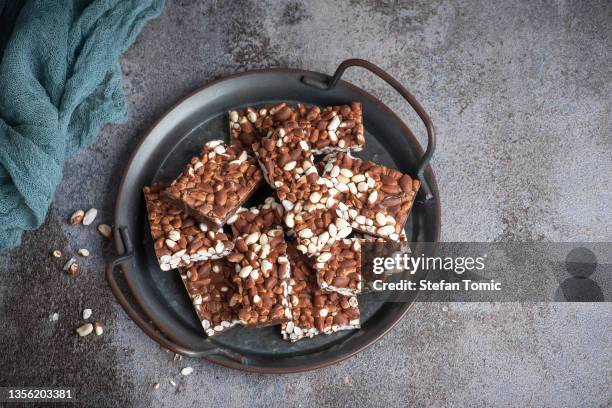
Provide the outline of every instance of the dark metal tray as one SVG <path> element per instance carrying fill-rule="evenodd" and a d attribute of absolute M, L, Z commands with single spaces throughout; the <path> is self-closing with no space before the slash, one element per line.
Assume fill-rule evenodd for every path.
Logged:
<path fill-rule="evenodd" d="M 405 314 L 413 302 L 388 302 L 378 294 L 360 295 L 362 329 L 304 340 L 292 344 L 281 339 L 278 327 L 255 329 L 236 328 L 210 339 L 204 334 L 183 286 L 177 273 L 162 272 L 157 265 L 148 228 L 142 188 L 155 180 L 169 180 L 175 177 L 188 159 L 198 153 L 205 141 L 220 138 L 229 139 L 227 110 L 248 106 L 255 106 L 282 101 L 324 106 L 358 101 L 362 102 L 366 137 L 366 149 L 358 155 L 420 178 L 422 186 L 406 226 L 409 239 L 414 242 L 438 242 L 440 227 L 440 203 L 434 174 L 428 163 L 436 146 L 432 122 L 416 99 L 400 84 L 380 68 L 366 61 L 353 59 L 343 62 L 332 77 L 319 73 L 290 69 L 270 69 L 245 72 L 215 81 L 187 96 L 162 117 L 145 136 L 129 161 L 120 186 L 116 203 L 114 237 L 118 256 L 108 262 L 106 277 L 116 298 L 136 324 L 163 347 L 186 356 L 201 357 L 225 366 L 250 371 L 276 373 L 303 371 L 330 365 L 363 350 L 387 333 Z M 428 146 L 425 153 L 409 128 L 386 106 L 368 93 L 340 79 L 345 69 L 352 66 L 360 66 L 376 74 L 397 90 L 415 110 L 424 123 L 428 133 Z M 119 285 L 115 270 L 119 265 L 131 296 L 126 296 Z"/>

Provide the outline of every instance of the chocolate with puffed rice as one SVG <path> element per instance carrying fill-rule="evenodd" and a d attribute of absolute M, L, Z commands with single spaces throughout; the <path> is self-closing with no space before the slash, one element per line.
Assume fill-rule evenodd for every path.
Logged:
<path fill-rule="evenodd" d="M 361 242 L 360 238 L 345 238 L 327 246 L 314 260 L 313 264 L 317 275 L 317 282 L 320 288 L 325 292 L 337 292 L 343 295 L 351 296 L 361 293 L 362 287 L 362 261 L 361 257 L 362 253 Z"/>
<path fill-rule="evenodd" d="M 314 157 L 307 142 L 303 140 L 302 130 L 297 126 L 297 122 L 287 122 L 281 127 L 276 129 L 271 136 L 263 138 L 260 142 L 253 144 L 253 151 L 262 169 L 265 180 L 275 190 L 279 200 L 289 200 L 295 203 L 304 199 L 304 195 L 307 191 L 305 187 L 316 184 L 319 177 L 314 161 Z"/>
<path fill-rule="evenodd" d="M 297 114 L 295 109 L 291 108 L 285 103 L 281 103 L 276 105 L 267 105 L 262 108 L 254 108 L 248 107 L 238 111 L 234 110 L 229 112 L 229 120 L 231 143 L 243 150 L 251 151 L 251 146 L 262 138 L 268 136 L 268 132 L 281 123 L 290 120 L 297 120 Z"/>
<path fill-rule="evenodd" d="M 270 136 L 270 132 L 291 122 L 295 123 L 303 130 L 301 134 L 304 141 L 309 143 L 314 154 L 320 154 L 338 151 L 346 152 L 363 150 L 365 142 L 361 103 L 355 101 L 349 105 L 338 105 L 321 108 L 317 106 L 306 106 L 299 103 L 295 109 L 284 103 L 273 105 L 267 105 L 262 108 L 256 108 L 248 107 L 241 110 L 234 110 L 229 112 L 229 120 L 231 143 L 250 152 L 252 145 L 259 142 L 262 138 Z"/>
<path fill-rule="evenodd" d="M 179 209 L 162 200 L 162 192 L 169 183 L 157 182 L 152 185 L 143 189 L 150 227 L 151 234 L 154 241 L 154 250 L 161 269 L 165 271 L 190 265 L 192 262 L 223 257 L 230 253 L 235 245 L 222 230 L 212 230 L 205 224 L 199 223 L 195 219 Z"/>
<path fill-rule="evenodd" d="M 413 179 L 408 175 L 381 165 L 355 158 L 343 153 L 334 153 L 325 158 L 324 172 L 321 177 L 328 187 L 336 189 L 345 195 L 344 201 L 348 210 L 342 212 L 341 217 L 350 221 L 351 227 L 357 231 L 387 239 L 398 241 L 407 219 L 420 185 L 419 181 Z"/>
<path fill-rule="evenodd" d="M 331 334 L 338 331 L 360 328 L 360 313 L 357 298 L 353 296 L 344 296 L 337 293 L 323 293 L 317 284 L 316 274 L 308 259 L 297 251 L 293 244 L 289 244 L 288 251 L 288 257 L 292 264 L 290 300 L 292 311 L 292 320 L 281 325 L 281 332 L 283 339 L 294 342 L 304 338 L 311 338 L 320 334 Z"/>
<path fill-rule="evenodd" d="M 200 156 L 193 157 L 180 176 L 171 183 L 164 191 L 164 198 L 175 206 L 187 212 L 199 221 L 206 223 L 213 227 L 221 227 L 232 214 L 250 197 L 260 184 L 263 176 L 255 159 L 236 146 L 228 146 L 219 139 L 206 143 Z"/>
<path fill-rule="evenodd" d="M 297 249 L 302 253 L 310 257 L 314 256 L 318 256 L 323 249 L 332 245 L 337 241 L 347 237 L 353 232 L 349 222 L 339 216 L 340 208 L 344 208 L 342 202 L 339 202 L 334 199 L 322 199 L 323 203 L 314 204 L 310 201 L 304 204 L 299 203 L 290 211 L 285 215 L 285 225 L 292 230 L 297 242 Z"/>
<path fill-rule="evenodd" d="M 239 320 L 248 327 L 259 327 L 280 324 L 291 319 L 291 309 L 288 301 L 290 270 L 290 265 L 286 253 L 287 246 L 286 244 L 282 228 L 275 228 L 262 232 L 256 231 L 236 238 L 234 251 L 225 258 L 234 265 L 235 271 L 234 281 L 242 298 L 241 302 L 242 306 L 239 312 Z"/>
<path fill-rule="evenodd" d="M 209 336 L 217 335 L 231 328 L 240 323 L 238 316 L 241 307 L 240 303 L 241 298 L 233 281 L 233 268 L 225 259 L 195 262 L 188 267 L 179 269 L 180 275 L 194 307 L 205 333 Z"/>
<path fill-rule="evenodd" d="M 395 273 L 402 273 L 403 269 L 395 269 L 385 268 L 384 273 L 374 272 L 374 262 L 376 258 L 385 258 L 394 257 L 397 253 L 401 254 L 405 253 L 410 254 L 412 253 L 406 233 L 402 230 L 397 241 L 382 238 L 373 236 L 359 232 L 354 232 L 351 239 L 358 239 L 360 242 L 361 282 L 362 284 L 361 293 L 368 293 L 374 290 L 375 282 L 386 282 L 389 276 Z"/>
<path fill-rule="evenodd" d="M 272 197 L 268 197 L 262 205 L 256 206 L 249 208 L 241 207 L 227 222 L 231 227 L 233 237 L 238 237 L 242 235 L 247 235 L 257 231 L 261 233 L 277 227 L 281 226 L 284 213 L 284 207 Z"/>
<path fill-rule="evenodd" d="M 341 152 L 358 151 L 362 150 L 365 144 L 365 140 L 361 104 L 358 102 L 354 102 L 349 105 L 339 105 L 326 107 L 321 110 L 318 106 L 313 106 L 308 109 L 302 106 L 298 106 L 299 117 L 300 126 L 303 132 L 303 138 L 309 143 L 314 154 L 323 154 L 333 152 Z"/>

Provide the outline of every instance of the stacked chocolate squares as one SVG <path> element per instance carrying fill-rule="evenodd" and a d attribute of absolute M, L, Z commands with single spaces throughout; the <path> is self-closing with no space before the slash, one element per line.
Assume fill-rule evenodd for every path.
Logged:
<path fill-rule="evenodd" d="M 178 270 L 206 334 L 212 337 L 240 324 L 246 327 L 280 326 L 282 337 L 289 341 L 361 327 L 357 295 L 363 293 L 361 250 L 363 241 L 398 241 L 406 240 L 403 230 L 420 183 L 399 171 L 353 157 L 350 153 L 362 150 L 365 142 L 361 105 L 356 101 L 349 105 L 323 107 L 280 104 L 229 112 L 230 146 L 219 140 L 207 142 L 199 156 L 192 158 L 174 181 L 156 183 L 144 190 L 155 253 L 162 270 Z M 243 205 L 266 182 L 274 191 L 274 195 L 265 199 L 261 204 L 248 208 Z"/>

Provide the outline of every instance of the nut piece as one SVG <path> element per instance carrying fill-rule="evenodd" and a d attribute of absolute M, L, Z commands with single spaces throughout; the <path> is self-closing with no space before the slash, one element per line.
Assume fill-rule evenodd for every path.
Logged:
<path fill-rule="evenodd" d="M 186 367 L 181 370 L 181 374 L 184 376 L 187 376 L 193 373 L 194 369 L 192 367 L 188 366 L 189 367 Z"/>
<path fill-rule="evenodd" d="M 72 264 L 71 264 L 68 270 L 68 274 L 72 277 L 75 277 L 80 272 L 80 268 L 78 264 L 76 262 Z"/>
<path fill-rule="evenodd" d="M 82 315 L 83 319 L 86 320 L 92 315 L 92 310 L 88 308 L 87 308 L 83 310 Z"/>
<path fill-rule="evenodd" d="M 99 224 L 97 228 L 101 235 L 103 235 L 105 238 L 110 239 L 112 238 L 112 228 L 107 224 Z"/>
<path fill-rule="evenodd" d="M 72 214 L 69 220 L 69 223 L 72 225 L 80 224 L 83 221 L 84 217 L 85 214 L 83 210 L 79 209 Z"/>
<path fill-rule="evenodd" d="M 64 264 L 63 269 L 66 271 L 68 271 L 71 265 L 76 262 L 75 258 L 71 258 Z"/>
<path fill-rule="evenodd" d="M 103 333 L 103 326 L 101 323 L 97 322 L 95 322 L 94 325 L 95 334 L 98 336 L 102 335 Z"/>
<path fill-rule="evenodd" d="M 95 219 L 97 215 L 97 211 L 98 212 L 96 208 L 92 208 L 85 212 L 85 213 L 82 219 L 82 224 L 87 226 L 91 224 Z"/>
<path fill-rule="evenodd" d="M 94 328 L 92 324 L 90 323 L 86 323 L 88 324 L 85 324 L 76 329 L 77 333 L 82 337 L 86 336 L 92 333 Z"/>
<path fill-rule="evenodd" d="M 153 386 L 153 389 L 156 390 L 160 388 L 160 384 L 159 383 L 155 383 Z"/>
<path fill-rule="evenodd" d="M 74 258 L 70 258 L 64 265 L 63 269 L 72 277 L 76 276 L 79 272 L 80 270 L 79 266 Z"/>
<path fill-rule="evenodd" d="M 60 258 L 62 256 L 62 252 L 58 250 L 54 250 L 52 253 L 53 257 L 58 258 Z"/>
<path fill-rule="evenodd" d="M 90 253 L 87 249 L 83 248 L 78 250 L 78 254 L 84 257 L 88 257 L 90 254 Z"/>
<path fill-rule="evenodd" d="M 77 276 L 80 271 L 80 269 L 79 265 L 75 262 L 71 264 L 68 269 L 67 272 L 69 276 L 73 277 Z"/>

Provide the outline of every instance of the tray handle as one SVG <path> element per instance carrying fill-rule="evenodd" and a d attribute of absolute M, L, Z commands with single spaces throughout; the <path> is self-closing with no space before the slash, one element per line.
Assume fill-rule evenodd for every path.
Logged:
<path fill-rule="evenodd" d="M 121 265 L 128 265 L 132 262 L 134 255 L 133 246 L 129 237 L 128 228 L 124 226 L 117 227 L 114 233 L 115 239 L 118 244 L 119 254 L 111 259 L 106 266 L 106 279 L 111 289 L 112 293 L 128 315 L 136 324 L 141 329 L 152 339 L 165 348 L 175 353 L 190 357 L 197 358 L 215 355 L 222 355 L 234 361 L 244 364 L 248 363 L 245 357 L 237 353 L 220 348 L 212 344 L 210 344 L 201 349 L 196 350 L 184 347 L 175 343 L 167 338 L 153 326 L 153 324 L 146 321 L 141 315 L 132 305 L 118 285 L 114 272 L 117 267 Z"/>
<path fill-rule="evenodd" d="M 423 156 L 418 163 L 416 174 L 422 185 L 426 199 L 430 200 L 433 196 L 429 184 L 425 181 L 424 172 L 435 151 L 436 143 L 435 129 L 429 116 L 421 105 L 411 93 L 407 89 L 388 73 L 384 70 L 371 62 L 361 59 L 349 59 L 344 61 L 340 64 L 331 78 L 326 82 L 310 77 L 303 77 L 301 81 L 310 86 L 323 90 L 330 90 L 334 88 L 347 68 L 356 66 L 366 69 L 380 78 L 392 87 L 406 100 L 419 116 L 426 128 L 427 132 L 428 142 L 427 147 Z"/>

